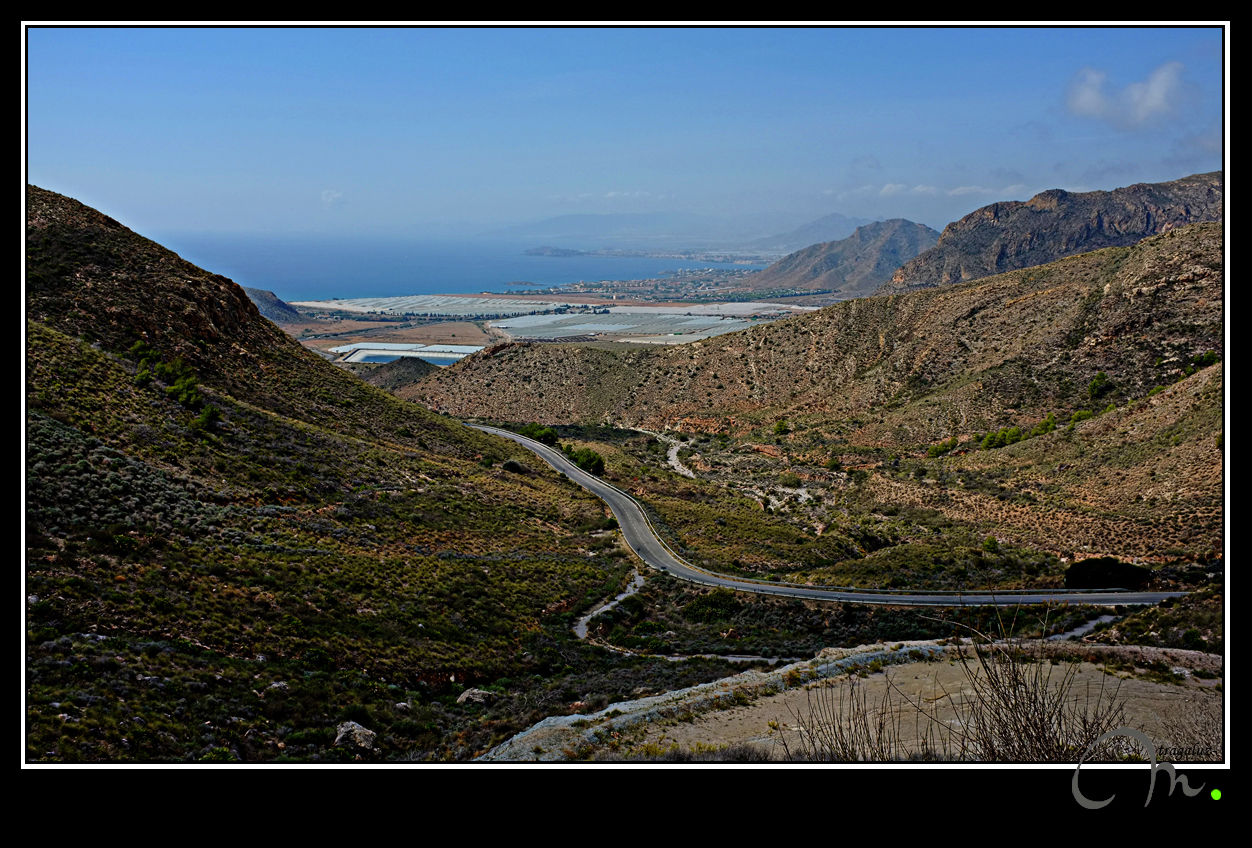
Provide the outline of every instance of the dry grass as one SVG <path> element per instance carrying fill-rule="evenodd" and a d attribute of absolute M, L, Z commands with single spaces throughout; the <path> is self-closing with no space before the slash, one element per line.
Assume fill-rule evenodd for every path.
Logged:
<path fill-rule="evenodd" d="M 807 713 L 791 713 L 799 733 L 778 736 L 783 759 L 790 761 L 875 762 L 908 760 L 925 761 L 958 759 L 951 755 L 946 739 L 941 737 L 937 724 L 921 711 L 911 709 L 907 699 L 894 697 L 895 689 L 886 690 L 879 706 L 871 706 L 857 677 L 852 676 L 809 691 Z M 912 718 L 918 742 L 911 744 L 904 734 L 906 715 Z"/>
<path fill-rule="evenodd" d="M 1174 761 L 1205 762 L 1222 762 L 1224 757 L 1224 740 L 1223 705 L 1221 699 L 1214 697 L 1199 697 L 1189 703 L 1186 711 L 1174 715 L 1165 720 L 1165 728 L 1172 750 L 1158 752 L 1158 759 Z"/>
<path fill-rule="evenodd" d="M 944 692 L 934 699 L 913 698 L 891 683 L 877 706 L 869 704 L 855 676 L 810 691 L 807 711 L 791 714 L 799 732 L 779 737 L 784 759 L 806 761 L 875 762 L 891 761 L 1046 762 L 1110 761 L 1136 755 L 1121 736 L 1092 747 L 1101 734 L 1127 724 L 1124 699 L 1119 696 L 1120 681 L 1079 688 L 1074 684 L 1080 666 L 1075 662 L 1061 664 L 1045 658 L 1041 648 L 1029 649 L 1021 640 L 990 641 L 981 635 L 972 648 L 959 649 L 965 680 L 961 693 Z M 940 720 L 937 703 L 944 699 L 957 712 L 955 721 Z"/>

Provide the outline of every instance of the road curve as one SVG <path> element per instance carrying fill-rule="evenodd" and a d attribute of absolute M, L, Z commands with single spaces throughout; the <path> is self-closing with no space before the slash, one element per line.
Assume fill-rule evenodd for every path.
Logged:
<path fill-rule="evenodd" d="M 561 451 L 507 430 L 481 425 L 467 425 L 479 430 L 515 441 L 533 452 L 554 468 L 604 501 L 617 519 L 627 544 L 648 565 L 690 582 L 754 593 L 813 600 L 840 601 L 870 604 L 933 606 L 1011 606 L 1049 602 L 1081 603 L 1105 606 L 1155 604 L 1166 598 L 1183 596 L 1185 592 L 1087 592 L 1055 590 L 1050 592 L 1014 590 L 990 593 L 864 591 L 761 582 L 724 576 L 699 569 L 679 557 L 658 537 L 637 500 L 611 484 L 580 469 L 566 458 Z"/>

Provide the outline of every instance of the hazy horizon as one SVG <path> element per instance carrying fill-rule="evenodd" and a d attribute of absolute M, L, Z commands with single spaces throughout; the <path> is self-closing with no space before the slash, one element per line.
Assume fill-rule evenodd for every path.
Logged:
<path fill-rule="evenodd" d="M 764 265 L 729 265 L 717 262 L 639 257 L 558 257 L 525 255 L 517 242 L 356 236 L 328 237 L 305 234 L 233 234 L 141 233 L 196 265 L 234 280 L 239 285 L 271 291 L 284 300 L 327 300 L 332 298 L 381 297 L 428 294 L 527 293 L 538 287 L 552 287 L 584 281 L 654 278 L 680 268 L 760 268 Z M 508 286 L 508 282 L 531 282 L 534 286 Z"/>

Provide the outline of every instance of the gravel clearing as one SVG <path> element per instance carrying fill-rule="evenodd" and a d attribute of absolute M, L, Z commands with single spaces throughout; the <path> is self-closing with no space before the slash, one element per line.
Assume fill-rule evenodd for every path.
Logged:
<path fill-rule="evenodd" d="M 782 738 L 798 732 L 797 718 L 807 714 L 823 686 L 857 686 L 869 705 L 877 707 L 887 698 L 921 704 L 933 715 L 940 737 L 946 738 L 946 726 L 956 722 L 972 689 L 955 647 L 928 641 L 824 649 L 816 658 L 768 671 L 752 671 L 686 689 L 617 704 L 592 714 L 549 717 L 479 757 L 480 761 L 536 761 L 559 762 L 591 758 L 599 750 L 660 752 L 674 745 L 693 750 L 744 742 L 765 747 L 775 759 L 783 758 Z M 1220 713 L 1223 698 L 1219 691 L 1222 657 L 1198 652 L 1148 648 L 1048 643 L 1038 646 L 1042 656 L 1080 661 L 1072 691 L 1084 698 L 1115 691 L 1126 702 L 1126 720 L 1162 746 L 1195 744 L 1194 740 L 1179 738 L 1179 722 L 1200 713 Z M 1097 663 L 1128 660 L 1141 669 L 1159 661 L 1169 667 L 1218 673 L 1218 679 L 1202 679 L 1189 672 L 1177 682 L 1155 682 L 1140 674 L 1107 671 Z M 905 745 L 915 744 L 921 735 L 932 732 L 931 720 L 909 707 L 901 712 L 901 737 Z M 1220 750 L 1220 741 L 1209 740 L 1208 744 Z M 1065 666 L 1055 665 L 1057 676 Z"/>

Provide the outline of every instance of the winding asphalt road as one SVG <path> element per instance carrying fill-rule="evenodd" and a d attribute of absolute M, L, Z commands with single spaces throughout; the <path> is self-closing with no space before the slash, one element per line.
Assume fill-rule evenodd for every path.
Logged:
<path fill-rule="evenodd" d="M 648 565 L 682 579 L 705 585 L 761 594 L 817 600 L 878 604 L 930 606 L 1010 606 L 1051 602 L 1081 603 L 1105 606 L 1155 604 L 1166 598 L 1183 596 L 1184 592 L 1073 591 L 1067 590 L 1034 591 L 1030 590 L 1008 590 L 995 593 L 969 594 L 950 592 L 865 591 L 761 582 L 719 575 L 696 568 L 679 557 L 660 539 L 638 503 L 633 497 L 607 482 L 580 469 L 566 458 L 561 451 L 508 431 L 487 426 L 467 425 L 479 430 L 515 441 L 535 453 L 551 466 L 603 500 L 617 519 L 627 544 Z"/>

